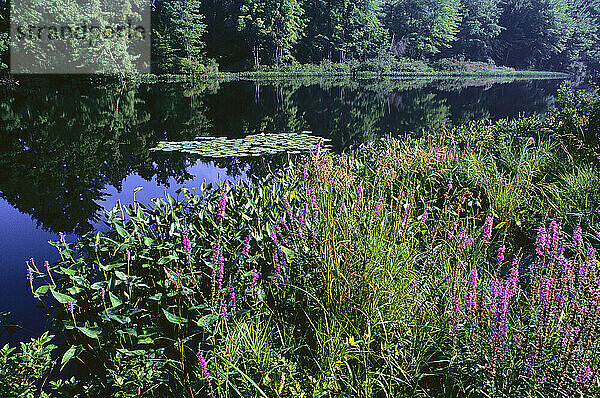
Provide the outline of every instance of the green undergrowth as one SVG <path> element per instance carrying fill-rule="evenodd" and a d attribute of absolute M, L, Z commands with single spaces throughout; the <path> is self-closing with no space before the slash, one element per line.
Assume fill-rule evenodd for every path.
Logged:
<path fill-rule="evenodd" d="M 76 242 L 54 241 L 63 261 L 45 266 L 41 260 L 29 260 L 31 291 L 49 313 L 50 333 L 62 336 L 59 347 L 52 346 L 48 334 L 18 350 L 3 348 L 0 396 L 35 396 L 37 391 L 64 396 L 367 397 L 496 397 L 599 396 L 599 368 L 600 270 L 595 251 L 600 247 L 600 162 L 597 144 L 600 115 L 599 96 L 575 91 L 564 85 L 559 93 L 556 110 L 544 117 L 478 122 L 426 132 L 419 138 L 383 139 L 337 155 L 321 149 L 290 160 L 284 168 L 256 181 L 179 190 L 178 195 L 155 199 L 152 204 L 119 205 L 105 213 L 109 231 L 90 233 Z M 14 378 L 15 368 L 26 374 Z M 76 369 L 75 378 L 63 372 Z"/>

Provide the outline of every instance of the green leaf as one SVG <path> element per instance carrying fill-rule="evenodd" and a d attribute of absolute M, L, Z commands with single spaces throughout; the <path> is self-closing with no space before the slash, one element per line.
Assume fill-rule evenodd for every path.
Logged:
<path fill-rule="evenodd" d="M 128 238 L 129 236 L 129 235 L 125 229 L 119 225 L 117 224 L 115 224 L 115 228 L 117 232 L 120 236 L 124 238 Z"/>
<path fill-rule="evenodd" d="M 61 371 L 67 363 L 75 356 L 76 350 L 78 346 L 71 346 L 64 354 L 61 360 Z"/>
<path fill-rule="evenodd" d="M 187 322 L 187 319 L 177 316 L 169 312 L 164 309 L 162 309 L 163 312 L 168 321 L 172 323 L 180 325 Z"/>
<path fill-rule="evenodd" d="M 63 294 L 56 291 L 52 288 L 50 288 L 50 290 L 55 299 L 59 302 L 63 304 L 66 304 L 71 301 L 71 302 L 76 303 L 76 300 L 72 297 L 68 295 Z"/>
<path fill-rule="evenodd" d="M 203 316 L 196 322 L 198 326 L 203 327 L 207 329 L 214 323 L 218 320 L 219 316 L 216 314 L 208 314 Z"/>
<path fill-rule="evenodd" d="M 96 327 L 96 328 L 78 327 L 79 330 L 87 336 L 93 339 L 97 338 L 101 333 L 101 329 Z"/>
<path fill-rule="evenodd" d="M 39 287 L 35 290 L 35 295 L 43 295 L 47 293 L 50 287 L 49 285 L 43 285 Z"/>
<path fill-rule="evenodd" d="M 124 273 L 120 271 L 115 271 L 115 275 L 121 280 L 126 280 L 128 276 Z"/>
<path fill-rule="evenodd" d="M 164 256 L 159 259 L 157 263 L 159 265 L 163 265 L 170 262 L 178 259 L 179 258 L 175 255 L 172 255 L 168 256 Z"/>
<path fill-rule="evenodd" d="M 116 307 L 122 304 L 122 301 L 117 298 L 112 292 L 109 292 L 109 296 L 111 303 L 112 307 Z"/>

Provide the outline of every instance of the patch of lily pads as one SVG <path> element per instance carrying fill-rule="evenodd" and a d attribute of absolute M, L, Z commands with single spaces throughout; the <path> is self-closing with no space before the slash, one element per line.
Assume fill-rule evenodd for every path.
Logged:
<path fill-rule="evenodd" d="M 198 137 L 193 141 L 162 141 L 152 150 L 156 151 L 175 152 L 187 153 L 207 157 L 219 158 L 226 157 L 258 157 L 283 153 L 295 154 L 305 152 L 310 150 L 314 150 L 319 146 L 323 147 L 330 140 L 325 138 L 312 135 L 307 132 L 300 133 L 264 133 L 246 136 L 247 137 L 231 139 L 226 137 Z"/>

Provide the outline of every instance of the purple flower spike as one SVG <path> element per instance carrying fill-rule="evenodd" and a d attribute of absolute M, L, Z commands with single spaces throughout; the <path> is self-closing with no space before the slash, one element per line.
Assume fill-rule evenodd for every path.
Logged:
<path fill-rule="evenodd" d="M 68 303 L 68 307 L 69 311 L 73 317 L 74 315 L 74 305 L 73 301 L 69 301 Z"/>
<path fill-rule="evenodd" d="M 491 238 L 493 225 L 494 220 L 493 216 L 488 216 L 485 221 L 484 226 L 483 232 L 483 236 L 485 243 L 489 242 Z"/>
<path fill-rule="evenodd" d="M 428 217 L 429 207 L 427 203 L 425 203 L 424 206 L 424 212 L 422 216 L 421 222 L 424 223 L 425 223 Z"/>
<path fill-rule="evenodd" d="M 585 366 L 582 371 L 574 380 L 574 382 L 582 384 L 587 385 L 591 382 L 593 375 L 593 373 L 590 367 L 591 366 Z"/>
<path fill-rule="evenodd" d="M 582 229 L 580 225 L 578 225 L 575 229 L 573 233 L 573 237 L 574 243 L 578 251 L 582 249 L 583 244 Z"/>
<path fill-rule="evenodd" d="M 505 252 L 506 248 L 505 245 L 502 245 L 502 246 L 498 248 L 497 257 L 498 264 L 501 264 L 504 260 L 505 256 Z"/>
<path fill-rule="evenodd" d="M 250 246 L 250 244 L 252 237 L 250 233 L 246 238 L 244 246 L 242 250 L 242 257 L 244 258 L 248 258 L 249 254 Z"/>
<path fill-rule="evenodd" d="M 221 192 L 221 194 L 219 202 L 219 213 L 218 217 L 219 221 L 221 220 L 224 215 L 226 204 L 226 196 L 227 194 L 225 189 L 224 188 Z"/>
<path fill-rule="evenodd" d="M 230 286 L 229 289 L 229 298 L 231 305 L 232 311 L 235 312 L 236 310 L 236 299 L 235 290 L 233 286 Z"/>
<path fill-rule="evenodd" d="M 456 336 L 458 327 L 459 319 L 459 314 L 460 310 L 458 298 L 456 297 L 452 297 L 452 301 L 453 319 L 452 334 Z"/>
<path fill-rule="evenodd" d="M 284 207 L 287 213 L 291 216 L 292 214 L 292 209 L 288 200 L 287 195 L 284 194 L 282 198 L 282 199 L 284 203 Z"/>
<path fill-rule="evenodd" d="M 205 379 L 209 380 L 210 376 L 210 374 L 208 370 L 207 363 L 204 357 L 202 352 L 198 352 L 197 355 L 199 365 L 201 369 L 202 374 Z"/>
<path fill-rule="evenodd" d="M 548 245 L 548 235 L 544 225 L 541 225 L 538 231 L 536 241 L 536 252 L 538 256 L 542 256 L 546 250 Z"/>
<path fill-rule="evenodd" d="M 311 187 L 307 187 L 307 194 L 312 204 L 314 209 L 318 208 L 317 207 L 316 196 L 315 190 Z"/>
<path fill-rule="evenodd" d="M 182 243 L 186 257 L 188 263 L 191 263 L 191 243 L 189 239 L 189 232 L 186 228 L 182 233 Z"/>
<path fill-rule="evenodd" d="M 256 287 L 261 274 L 261 273 L 256 270 L 256 268 L 254 268 L 252 272 L 252 283 L 253 287 Z"/>
<path fill-rule="evenodd" d="M 362 199 L 363 187 L 359 184 L 357 187 L 356 191 L 357 197 L 357 203 L 360 203 Z"/>
<path fill-rule="evenodd" d="M 221 307 L 221 313 L 224 323 L 227 323 L 228 321 L 228 310 L 227 303 L 224 301 L 223 300 Z"/>
<path fill-rule="evenodd" d="M 383 197 L 380 197 L 376 206 L 376 210 L 375 217 L 376 221 L 379 217 L 380 211 L 383 201 Z"/>
<path fill-rule="evenodd" d="M 220 289 L 222 285 L 224 278 L 224 259 L 222 255 L 219 255 L 218 260 L 217 259 L 218 263 L 217 275 L 216 279 L 218 284 L 218 288 Z"/>

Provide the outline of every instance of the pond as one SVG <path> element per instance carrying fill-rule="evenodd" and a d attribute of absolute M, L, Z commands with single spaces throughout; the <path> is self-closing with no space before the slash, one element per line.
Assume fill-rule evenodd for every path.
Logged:
<path fill-rule="evenodd" d="M 202 136 L 242 137 L 261 132 L 308 132 L 331 139 L 332 150 L 338 151 L 381 136 L 418 133 L 421 129 L 455 124 L 474 119 L 493 119 L 546 112 L 552 104 L 560 80 L 527 80 L 505 81 L 473 80 L 320 80 L 219 82 L 200 84 L 125 84 L 64 77 L 24 77 L 14 88 L 0 88 L 0 218 L 0 311 L 11 311 L 10 321 L 23 327 L 12 335 L 0 334 L 0 342 L 26 339 L 39 333 L 44 325 L 44 317 L 27 287 L 25 261 L 32 257 L 38 263 L 57 261 L 58 255 L 47 240 L 58 240 L 58 232 L 64 232 L 68 241 L 93 228 L 103 229 L 102 210 L 113 207 L 117 202 L 131 203 L 135 187 L 144 187 L 135 197 L 143 203 L 185 185 L 190 188 L 209 182 L 246 179 L 265 172 L 265 166 L 277 164 L 277 159 L 256 158 L 211 160 L 179 154 L 150 151 L 162 140 L 180 141 Z"/>

